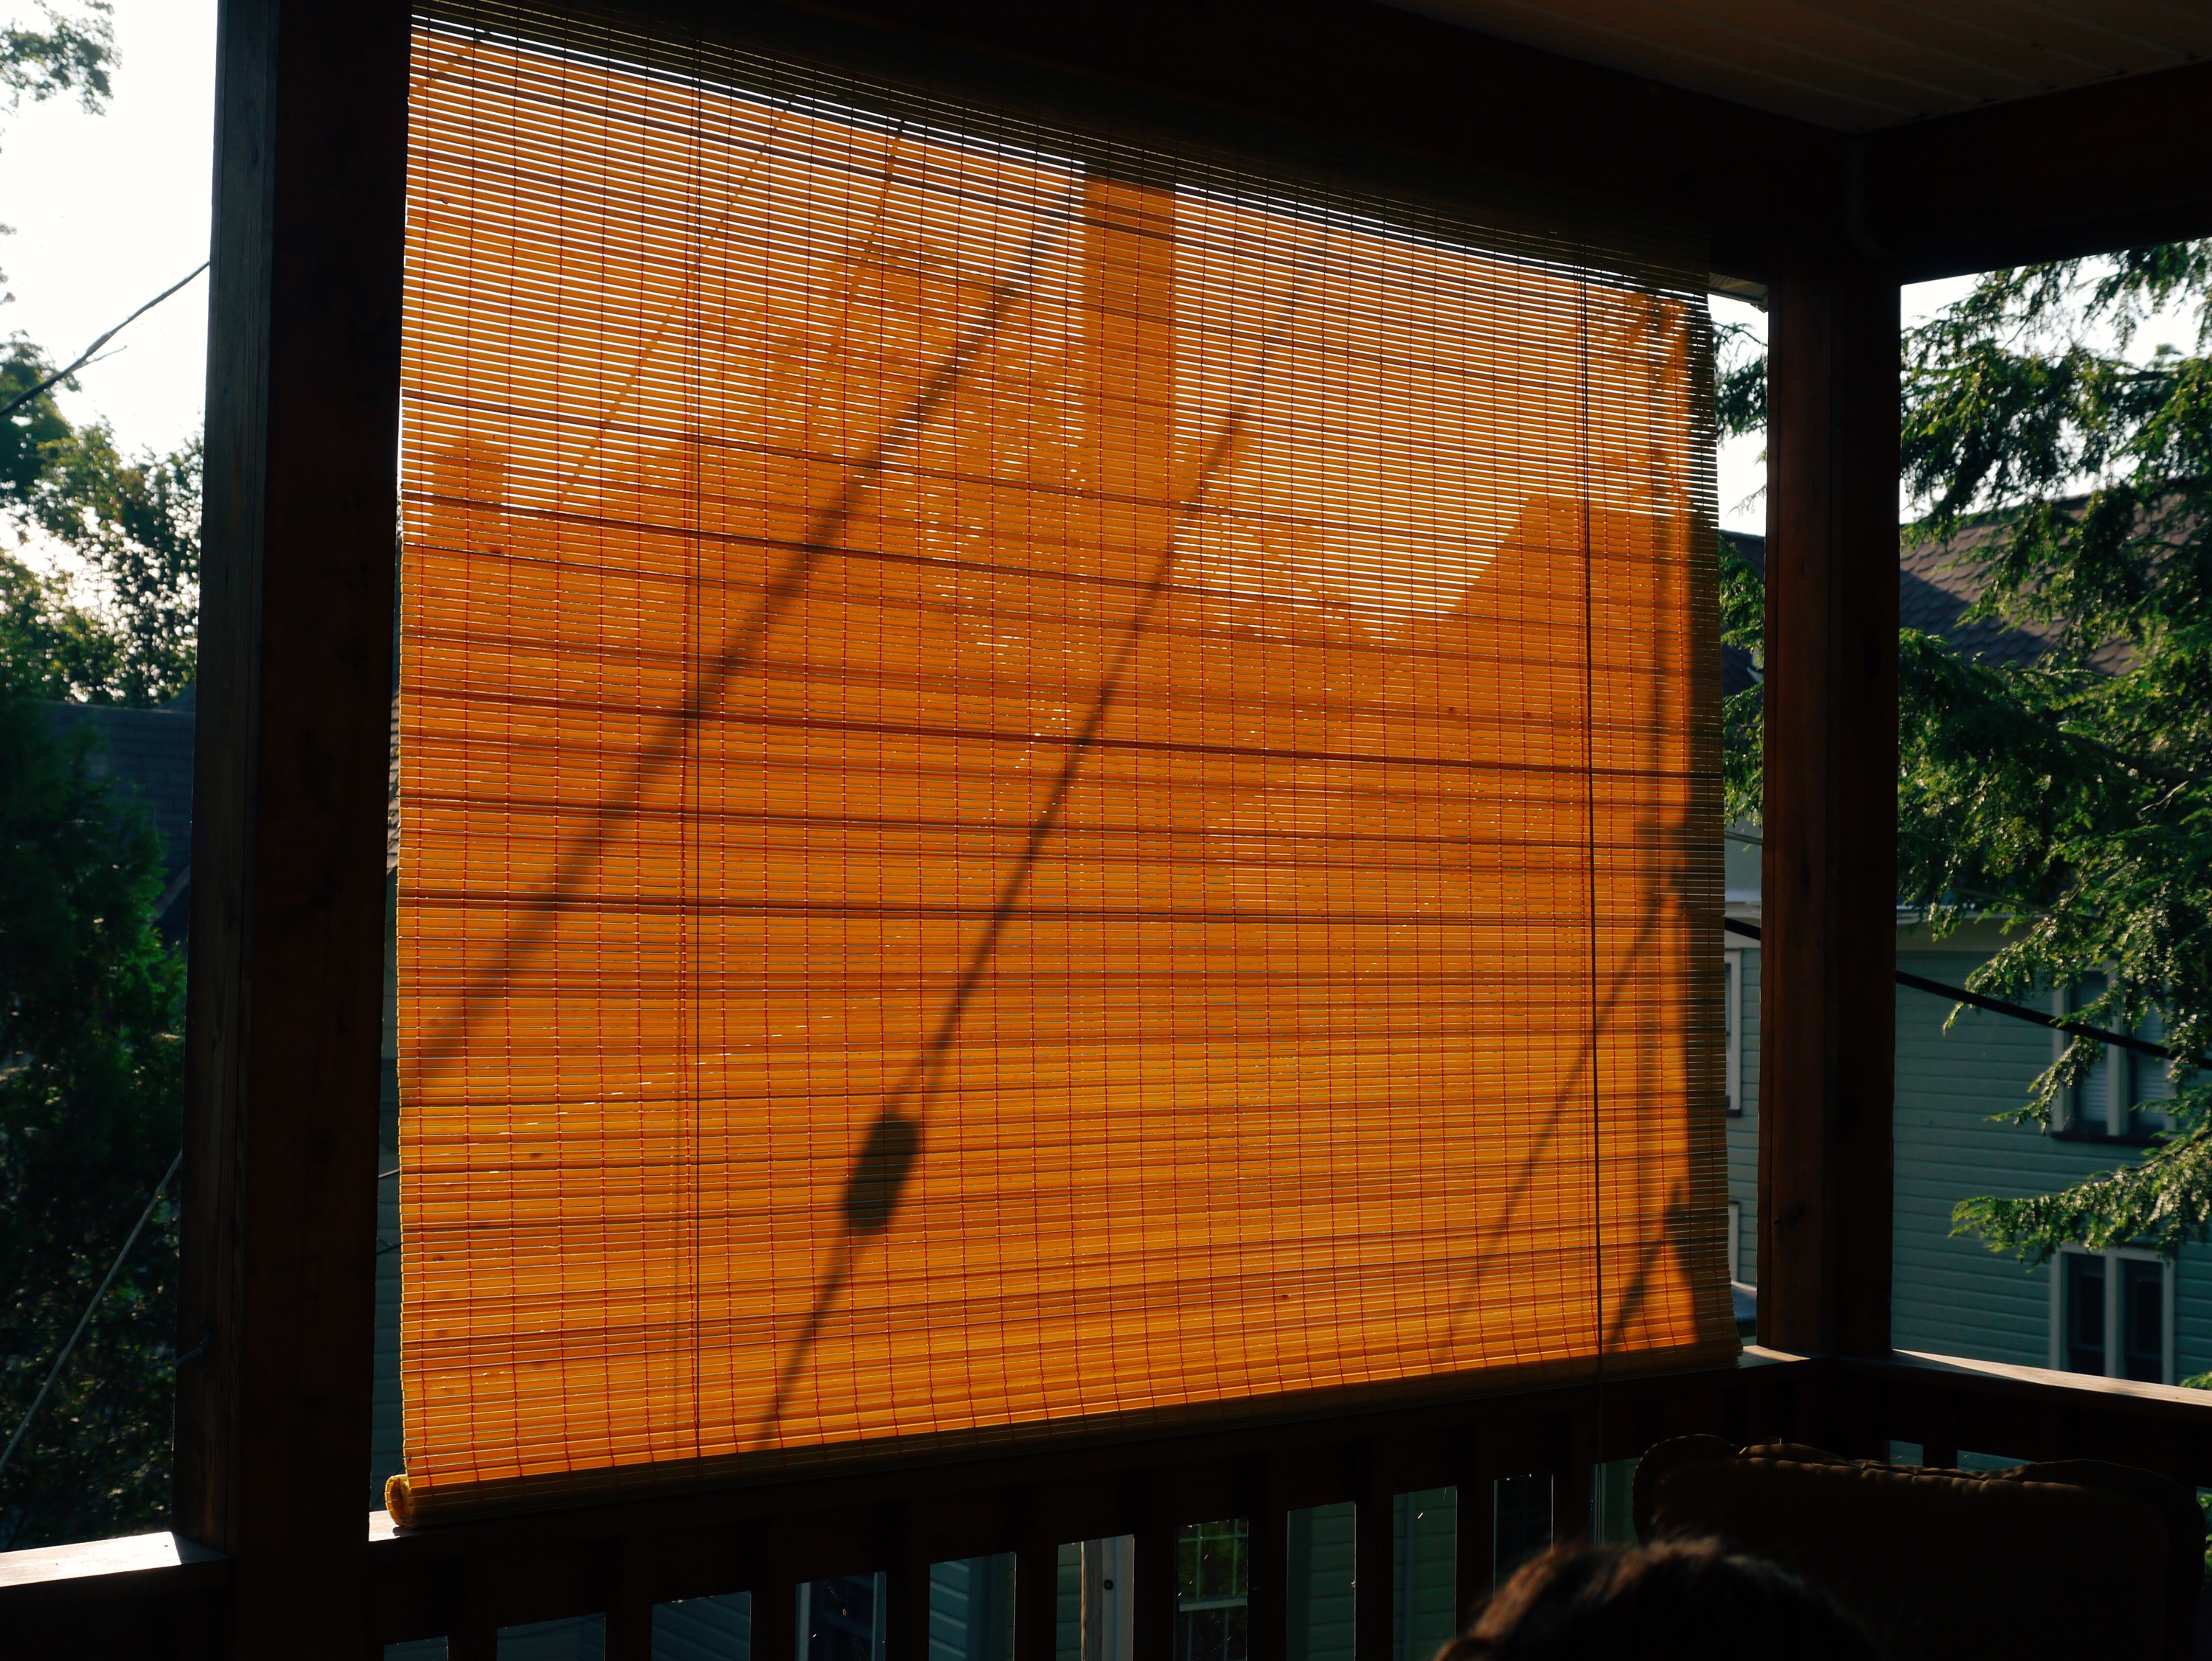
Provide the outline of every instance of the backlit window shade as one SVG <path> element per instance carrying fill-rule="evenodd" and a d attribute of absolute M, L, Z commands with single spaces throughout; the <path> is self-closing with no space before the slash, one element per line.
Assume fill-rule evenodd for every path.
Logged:
<path fill-rule="evenodd" d="M 1724 1270 L 1720 821 L 1705 311 L 1691 266 L 1499 230 L 743 56 L 547 28 L 538 44 L 426 21 L 416 32 L 405 322 L 399 931 L 405 1467 L 389 1498 L 403 1522 L 565 1494 L 1346 1399 L 1710 1359 L 1735 1344 Z"/>

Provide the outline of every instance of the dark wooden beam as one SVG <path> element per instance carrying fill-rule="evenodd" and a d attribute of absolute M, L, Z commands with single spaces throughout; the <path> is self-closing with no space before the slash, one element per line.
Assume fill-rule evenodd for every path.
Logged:
<path fill-rule="evenodd" d="M 1893 263 L 1906 281 L 1915 281 L 2212 234 L 2212 169 L 2204 165 L 2208 138 L 2212 138 L 2212 61 L 2037 96 L 1877 132 L 1865 141 L 1859 156 L 1853 239 L 1865 253 Z"/>
<path fill-rule="evenodd" d="M 386 788 L 391 678 L 408 11 L 398 0 L 224 0 L 220 16 L 187 1058 L 183 1283 L 175 1499 L 176 1528 L 233 1560 L 226 1653 L 244 1657 L 369 1653 L 369 1563 L 364 1524 L 370 1417 Z"/>
<path fill-rule="evenodd" d="M 1784 252 L 1771 270 L 1759 1190 L 1760 1344 L 1811 1354 L 1886 1351 L 1889 1347 L 1895 854 L 1899 288 L 1893 271 Z"/>
<path fill-rule="evenodd" d="M 1486 35 L 1370 0 L 791 0 L 788 5 L 726 0 L 629 0 L 621 15 L 662 15 L 680 39 L 700 29 L 770 44 L 811 45 L 800 18 L 828 27 L 830 54 L 905 80 L 995 65 L 1002 94 L 1051 103 L 1105 94 L 1127 118 L 1182 127 L 1200 118 L 1231 150 L 1312 147 L 1324 165 L 1334 156 L 1412 191 L 1478 183 L 1520 188 L 1556 216 L 1578 203 L 1711 230 L 1740 265 L 1771 241 L 1840 246 L 1849 145 L 1839 132 Z"/>

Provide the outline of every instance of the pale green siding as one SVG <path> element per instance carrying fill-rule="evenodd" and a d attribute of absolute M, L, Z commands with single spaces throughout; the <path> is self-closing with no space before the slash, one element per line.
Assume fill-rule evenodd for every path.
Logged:
<path fill-rule="evenodd" d="M 2051 1330 L 2049 1276 L 1950 1232 L 1953 1206 L 1972 1194 L 2021 1196 L 2050 1191 L 2139 1155 L 2136 1149 L 2059 1138 L 2001 1118 L 2026 1101 L 2030 1082 L 2051 1062 L 2053 1041 L 2047 1029 L 1999 1015 L 1967 1009 L 1945 1031 L 1949 1001 L 1902 986 L 1896 990 L 1893 1337 L 1896 1347 L 2033 1366 L 2050 1365 Z M 1756 1283 L 1757 1057 L 1759 1032 L 1759 950 L 1743 953 L 1743 1115 L 1729 1121 L 1729 1194 L 1741 1205 L 1741 1274 Z M 2175 1376 L 2212 1369 L 2212 1252 L 2187 1248 L 2175 1268 Z M 1996 939 L 1971 941 L 1971 949 L 1931 950 L 1908 929 L 1899 935 L 1900 967 L 1957 985 L 1996 949 Z M 2154 1061 L 2136 1074 L 2136 1094 L 2146 1098 L 2166 1094 Z"/>
<path fill-rule="evenodd" d="M 1010 1661 L 1013 1642 L 1015 1558 L 1008 1555 L 934 1563 L 930 1571 L 928 1622 L 928 1661 Z"/>
<path fill-rule="evenodd" d="M 750 1661 L 751 1595 L 741 1593 L 726 1596 L 700 1597 L 659 1604 L 653 1612 L 652 1661 Z"/>
<path fill-rule="evenodd" d="M 1758 1173 L 1757 1125 L 1759 1073 L 1759 952 L 1755 947 L 1741 951 L 1741 1114 L 1728 1117 L 1726 1141 L 1729 1197 L 1740 1205 L 1739 1278 L 1756 1285 L 1756 1206 Z"/>
<path fill-rule="evenodd" d="M 1345 1503 L 1291 1512 L 1288 1516 L 1285 1561 L 1286 1647 L 1289 1661 L 1352 1661 L 1354 1644 L 1354 1583 L 1357 1519 L 1355 1506 Z"/>
<path fill-rule="evenodd" d="M 1071 1543 L 1060 1546 L 1057 1561 L 1057 1583 L 1055 1588 L 1055 1661 L 1079 1661 L 1081 1654 L 1081 1624 L 1083 1572 L 1081 1543 Z"/>
<path fill-rule="evenodd" d="M 1457 1629 L 1460 1614 L 1457 1593 L 1456 1488 L 1444 1488 L 1398 1495 L 1394 1508 L 1394 1588 L 1393 1654 L 1396 1661 L 1426 1661 Z"/>

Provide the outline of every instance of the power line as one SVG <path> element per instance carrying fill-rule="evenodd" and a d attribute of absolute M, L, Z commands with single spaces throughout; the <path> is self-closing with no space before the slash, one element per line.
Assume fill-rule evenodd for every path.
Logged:
<path fill-rule="evenodd" d="M 1990 1012 L 2155 1058 L 2184 1060 L 2197 1067 L 2212 1068 L 2212 1058 L 2187 1055 L 2154 1042 L 2061 1017 L 1900 970 L 1893 973 L 1898 984 Z M 1762 937 L 1759 926 L 1728 918 L 1723 924 L 1725 931 L 1757 941 Z"/>
<path fill-rule="evenodd" d="M 64 1346 L 41 1387 L 3 1451 L 0 1452 L 0 1472 L 3 1472 L 58 1377 L 160 1200 L 164 1189 L 175 1176 L 181 1163 L 181 1149 L 155 1189 L 147 1206 L 123 1246 L 67 1343 Z"/>
<path fill-rule="evenodd" d="M 210 262 L 206 261 L 151 300 L 140 306 L 119 323 L 100 336 L 71 363 L 46 378 L 0 408 L 0 421 L 8 418 L 17 409 L 87 365 L 106 343 L 137 318 L 186 286 L 209 267 Z M 4 1456 L 0 1456 L 0 1467 L 4 1467 Z"/>

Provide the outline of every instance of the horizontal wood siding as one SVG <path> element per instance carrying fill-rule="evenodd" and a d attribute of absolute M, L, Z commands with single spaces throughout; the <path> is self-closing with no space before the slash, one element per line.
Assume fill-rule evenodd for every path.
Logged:
<path fill-rule="evenodd" d="M 1395 1661 L 1426 1661 L 1457 1629 L 1460 1614 L 1457 1592 L 1457 1488 L 1448 1487 L 1397 1495 L 1394 1511 L 1393 1573 L 1395 1611 L 1392 1653 Z"/>
<path fill-rule="evenodd" d="M 1355 1640 L 1354 1579 L 1357 1519 L 1355 1505 L 1341 1503 L 1289 1512 L 1285 1582 L 1287 1593 L 1287 1652 L 1290 1661 L 1352 1661 Z"/>
<path fill-rule="evenodd" d="M 2132 1150 L 2059 1140 L 1998 1118 L 2025 1102 L 2032 1080 L 2051 1059 L 2051 1037 L 2045 1029 L 1989 1012 L 1968 1009 L 1945 1032 L 1948 1001 L 1902 986 L 1895 991 L 1895 1186 L 1893 1340 L 1896 1347 L 2039 1367 L 2049 1361 L 2048 1276 L 1949 1232 L 1953 1206 L 1972 1194 L 2019 1196 L 2049 1191 L 2138 1155 Z M 1741 1274 L 1755 1285 L 1760 952 L 1754 947 L 1743 952 L 1743 1114 L 1727 1124 L 1728 1192 L 1741 1207 Z M 2212 1369 L 2212 1252 L 2193 1247 L 2184 1251 L 2176 1269 L 2176 1378 Z M 1914 951 L 1901 939 L 1899 965 L 1930 979 L 1957 985 L 1985 960 L 1984 951 Z M 2160 1063 L 2138 1064 L 2134 1087 L 2140 1099 L 2169 1094 Z"/>
<path fill-rule="evenodd" d="M 1760 951 L 1755 948 L 1742 951 L 1741 1095 L 1744 1112 L 1729 1117 L 1726 1128 L 1728 1197 L 1741 1203 L 1739 1276 L 1747 1283 L 1757 1285 L 1758 1112 L 1759 1070 Z"/>
<path fill-rule="evenodd" d="M 652 1615 L 652 1661 L 750 1661 L 750 1594 L 735 1595 L 693 1598 L 656 1605 Z"/>

